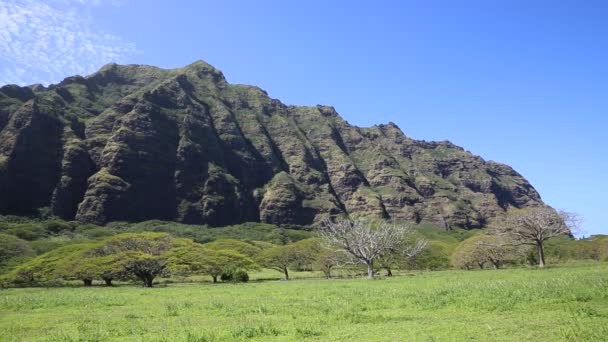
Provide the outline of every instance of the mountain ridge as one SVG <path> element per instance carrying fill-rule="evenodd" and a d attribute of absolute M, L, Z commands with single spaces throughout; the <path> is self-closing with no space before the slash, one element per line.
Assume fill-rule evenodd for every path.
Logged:
<path fill-rule="evenodd" d="M 324 217 L 338 215 L 360 215 L 430 223 L 441 226 L 482 227 L 492 218 L 508 209 L 539 205 L 543 203 L 535 189 L 518 173 L 507 165 L 484 160 L 447 141 L 430 142 L 408 138 L 395 123 L 363 127 L 352 126 L 330 106 L 289 106 L 269 97 L 265 91 L 255 86 L 229 84 L 219 70 L 203 61 L 197 61 L 183 68 L 163 69 L 151 66 L 108 64 L 87 77 L 72 76 L 55 85 L 21 87 L 10 85 L 0 88 L 0 213 L 27 215 L 45 207 L 61 218 L 101 224 L 111 221 L 136 221 L 160 219 L 217 226 L 250 221 L 259 221 L 285 226 L 309 226 L 318 224 Z"/>

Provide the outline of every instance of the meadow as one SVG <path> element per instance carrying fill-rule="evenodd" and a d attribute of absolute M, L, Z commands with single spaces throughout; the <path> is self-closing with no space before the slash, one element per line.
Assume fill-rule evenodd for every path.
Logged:
<path fill-rule="evenodd" d="M 296 273 L 291 281 L 261 280 L 281 276 L 273 271 L 253 273 L 251 282 L 242 284 L 168 283 L 149 289 L 128 285 L 110 287 L 17 288 L 0 290 L 0 341 L 267 341 L 482 341 L 603 341 L 608 340 L 608 262 L 550 266 L 543 270 L 533 268 L 469 271 L 406 272 L 394 277 L 335 279 L 301 279 L 319 274 Z"/>

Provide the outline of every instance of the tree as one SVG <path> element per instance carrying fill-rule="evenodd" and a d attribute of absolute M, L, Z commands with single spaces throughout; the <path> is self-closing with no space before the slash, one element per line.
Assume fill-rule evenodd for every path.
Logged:
<path fill-rule="evenodd" d="M 466 242 L 468 239 L 459 244 L 456 248 L 452 254 L 451 259 L 452 264 L 454 267 L 463 268 L 468 270 L 476 266 L 483 267 L 486 261 L 477 254 L 477 250 L 475 244 Z"/>
<path fill-rule="evenodd" d="M 153 287 L 153 282 L 155 278 L 166 273 L 168 263 L 166 258 L 137 251 L 126 251 L 121 253 L 117 256 L 123 265 L 124 269 L 142 281 L 144 287 L 150 288 Z"/>
<path fill-rule="evenodd" d="M 292 264 L 296 270 L 302 271 L 305 270 L 312 270 L 315 259 L 320 252 L 322 248 L 321 246 L 322 240 L 318 238 L 310 238 L 295 242 L 289 245 L 289 247 L 292 259 Z"/>
<path fill-rule="evenodd" d="M 475 265 L 483 269 L 485 264 L 490 263 L 496 269 L 500 268 L 503 263 L 523 254 L 521 248 L 515 247 L 510 243 L 504 237 L 493 235 L 480 234 L 469 238 L 460 243 L 452 255 L 452 264 L 456 267 L 460 267 L 469 269 Z"/>
<path fill-rule="evenodd" d="M 316 256 L 314 262 L 314 266 L 322 271 L 326 278 L 329 279 L 332 277 L 332 272 L 333 268 L 346 263 L 344 253 L 342 253 L 330 248 L 321 248 L 321 249 Z"/>
<path fill-rule="evenodd" d="M 220 239 L 203 245 L 205 249 L 210 250 L 231 250 L 251 258 L 261 252 L 261 248 L 246 242 L 234 239 Z"/>
<path fill-rule="evenodd" d="M 90 260 L 89 255 L 92 251 L 98 245 L 86 243 L 76 245 L 78 248 L 65 255 L 62 260 L 58 262 L 53 272 L 55 277 L 67 280 L 79 280 L 83 281 L 84 286 L 91 286 L 94 279 L 98 277 L 99 270 L 97 265 Z"/>
<path fill-rule="evenodd" d="M 10 282 L 17 284 L 27 284 L 47 282 L 58 278 L 57 271 L 59 267 L 67 257 L 82 250 L 82 244 L 73 244 L 71 245 L 63 246 L 36 257 L 28 262 L 19 266 L 9 273 L 7 277 Z"/>
<path fill-rule="evenodd" d="M 291 246 L 287 245 L 282 245 L 280 246 L 275 246 L 269 249 L 264 250 L 258 255 L 256 259 L 258 263 L 262 266 L 273 269 L 283 273 L 285 277 L 285 280 L 289 280 L 289 268 L 290 264 L 294 261 L 294 254 Z"/>
<path fill-rule="evenodd" d="M 514 246 L 502 237 L 491 235 L 481 235 L 477 238 L 476 245 L 479 255 L 492 265 L 493 269 L 499 269 L 506 261 L 512 261 L 516 258 L 523 255 L 524 250 L 518 246 Z"/>
<path fill-rule="evenodd" d="M 166 251 L 174 247 L 174 243 L 179 243 L 184 239 L 173 239 L 168 233 L 158 233 L 146 232 L 144 233 L 126 233 L 113 236 L 104 240 L 103 244 L 97 248 L 95 253 L 98 255 L 103 255 L 118 254 L 125 251 L 137 251 L 151 255 L 160 255 Z"/>
<path fill-rule="evenodd" d="M 379 263 L 381 267 L 386 270 L 388 277 L 392 276 L 392 269 L 401 265 L 406 264 L 408 260 L 413 258 L 420 254 L 426 248 L 427 244 L 426 240 L 421 239 L 413 241 L 409 241 L 405 239 L 394 247 L 389 249 L 378 258 Z"/>
<path fill-rule="evenodd" d="M 334 222 L 330 220 L 326 220 L 319 230 L 319 235 L 324 239 L 327 244 L 335 247 L 350 257 L 355 262 L 361 263 L 367 266 L 367 273 L 370 278 L 374 276 L 374 263 L 381 257 L 388 257 L 389 254 L 397 252 L 407 239 L 411 230 L 410 225 L 399 225 L 383 221 L 378 222 L 362 219 L 356 219 L 354 220 L 341 220 Z M 415 244 L 423 244 L 423 242 L 415 242 Z"/>
<path fill-rule="evenodd" d="M 511 211 L 493 223 L 495 232 L 500 236 L 504 236 L 512 240 L 514 246 L 529 245 L 535 246 L 537 250 L 539 267 L 545 267 L 544 242 L 557 236 L 570 235 L 577 231 L 580 227 L 581 220 L 579 215 L 561 210 L 557 211 L 549 207 L 537 207 Z"/>
<path fill-rule="evenodd" d="M 450 265 L 451 246 L 445 242 L 433 240 L 429 240 L 423 251 L 422 251 L 416 256 L 406 259 L 403 266 L 407 269 L 436 270 L 439 269 L 447 269 Z"/>
<path fill-rule="evenodd" d="M 588 248 L 586 248 L 587 252 L 588 258 L 597 261 L 608 260 L 608 236 L 596 235 L 586 239 L 582 240 L 575 241 L 575 243 L 580 242 L 588 242 Z"/>
<path fill-rule="evenodd" d="M 113 236 L 107 239 L 91 252 L 91 256 L 102 257 L 114 255 L 114 263 L 121 265 L 124 271 L 142 281 L 143 287 L 152 287 L 154 279 L 159 275 L 168 274 L 168 262 L 166 253 L 173 248 L 184 244 L 189 240 L 181 239 L 173 239 L 169 234 L 163 233 L 126 233 Z"/>
<path fill-rule="evenodd" d="M 57 268 L 56 273 L 57 276 L 67 280 L 74 279 L 82 280 L 85 286 L 91 286 L 94 279 L 101 279 L 105 282 L 106 286 L 112 286 L 112 281 L 116 279 L 128 279 L 128 273 L 124 268 L 124 258 L 120 258 L 118 254 L 113 254 L 105 256 L 94 256 L 95 245 L 92 246 L 84 244 L 82 250 L 71 254 L 65 258 Z"/>
<path fill-rule="evenodd" d="M 184 275 L 195 273 L 205 274 L 211 276 L 213 283 L 217 283 L 218 277 L 225 271 L 238 269 L 247 270 L 256 268 L 255 262 L 247 256 L 233 250 L 219 250 L 207 248 L 207 245 L 200 245 L 196 243 L 192 243 L 177 247 L 166 254 L 174 273 Z"/>
<path fill-rule="evenodd" d="M 213 283 L 217 283 L 217 278 L 225 271 L 233 269 L 250 269 L 255 268 L 255 264 L 251 258 L 232 250 L 206 250 L 202 256 L 201 262 L 202 264 L 202 272 L 211 276 L 213 280 Z"/>

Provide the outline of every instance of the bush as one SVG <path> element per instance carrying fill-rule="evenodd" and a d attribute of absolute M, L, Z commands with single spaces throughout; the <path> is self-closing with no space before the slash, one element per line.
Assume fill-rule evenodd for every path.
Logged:
<path fill-rule="evenodd" d="M 245 270 L 241 269 L 230 269 L 232 270 L 227 270 L 221 274 L 221 278 L 222 282 L 231 282 L 235 283 L 242 282 L 248 282 L 249 280 L 249 276 L 247 272 Z"/>
<path fill-rule="evenodd" d="M 406 269 L 427 270 L 440 270 L 449 268 L 449 245 L 440 241 L 429 240 L 426 248 L 419 254 L 413 258 L 410 258 L 404 265 Z"/>

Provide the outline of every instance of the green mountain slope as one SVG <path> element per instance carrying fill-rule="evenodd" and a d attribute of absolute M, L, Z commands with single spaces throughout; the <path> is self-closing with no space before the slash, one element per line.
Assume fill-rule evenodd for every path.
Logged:
<path fill-rule="evenodd" d="M 29 215 L 44 207 L 51 207 L 54 214 L 63 218 L 100 224 L 111 221 L 138 221 L 157 219 L 220 226 L 249 221 L 258 221 L 287 226 L 311 226 L 328 215 L 349 214 L 425 222 L 441 226 L 481 227 L 493 217 L 511 207 L 521 208 L 542 203 L 539 194 L 522 176 L 506 165 L 486 161 L 448 142 L 426 142 L 409 139 L 392 123 L 365 128 L 351 126 L 330 107 L 286 106 L 257 87 L 228 84 L 220 71 L 201 60 L 183 68 L 167 70 L 149 66 L 110 64 L 88 77 L 74 76 L 48 88 L 38 85 L 27 87 L 5 86 L 0 89 L 0 214 Z"/>

